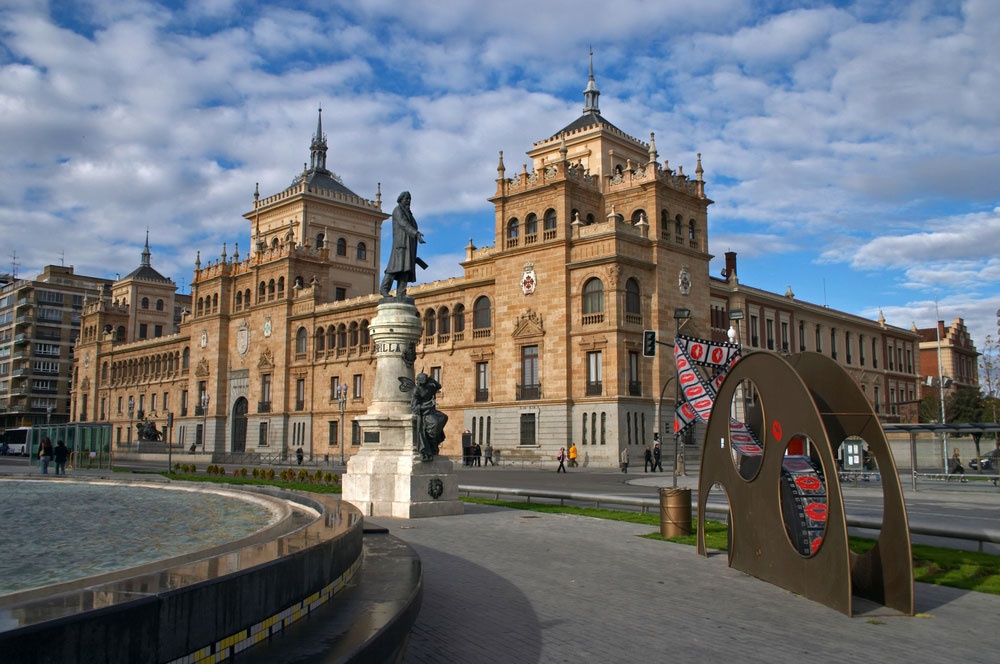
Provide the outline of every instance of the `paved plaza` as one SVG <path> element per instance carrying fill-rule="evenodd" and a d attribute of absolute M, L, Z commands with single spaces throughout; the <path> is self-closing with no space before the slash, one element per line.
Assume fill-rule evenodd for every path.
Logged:
<path fill-rule="evenodd" d="M 917 617 L 901 617 L 880 606 L 852 618 L 728 567 L 725 553 L 700 558 L 693 547 L 642 538 L 656 528 L 568 515 L 553 515 L 467 504 L 466 515 L 413 520 L 371 519 L 411 545 L 422 559 L 426 592 L 404 661 L 410 664 L 438 662 L 693 662 L 712 661 L 781 662 L 824 661 L 997 662 L 996 620 L 1000 612 L 1000 597 L 918 583 L 915 594 Z M 535 470 L 522 482 L 607 493 L 649 492 L 649 484 L 669 482 L 669 476 L 643 477 L 641 470 L 631 478 L 641 484 L 624 485 L 620 474 L 590 471 L 578 478 Z M 513 477 L 488 470 L 460 470 L 460 484 L 509 485 Z M 694 477 L 680 478 L 680 485 L 693 486 Z"/>

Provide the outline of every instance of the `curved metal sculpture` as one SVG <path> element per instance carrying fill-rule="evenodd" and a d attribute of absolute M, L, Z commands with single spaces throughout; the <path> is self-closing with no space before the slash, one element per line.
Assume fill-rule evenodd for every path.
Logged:
<path fill-rule="evenodd" d="M 730 514 L 730 566 L 851 615 L 853 596 L 860 596 L 912 616 L 913 612 L 913 573 L 909 532 L 902 491 L 891 452 L 878 418 L 855 381 L 835 361 L 818 353 L 802 353 L 784 358 L 768 353 L 752 353 L 735 364 L 721 386 L 707 428 L 698 493 L 698 552 L 705 556 L 704 516 L 710 489 L 719 484 L 728 495 Z M 862 555 L 849 552 L 846 521 L 835 457 L 835 450 L 850 437 L 864 439 L 877 463 L 883 480 L 883 524 L 875 548 Z"/>

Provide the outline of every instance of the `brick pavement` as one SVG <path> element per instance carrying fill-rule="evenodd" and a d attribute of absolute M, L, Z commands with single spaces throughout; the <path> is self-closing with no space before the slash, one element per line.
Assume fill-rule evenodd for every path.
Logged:
<path fill-rule="evenodd" d="M 916 589 L 917 618 L 901 617 L 881 608 L 852 618 L 727 567 L 724 553 L 702 559 L 691 547 L 641 538 L 650 527 L 565 515 L 547 515 L 467 504 L 466 515 L 413 520 L 371 519 L 411 545 L 423 559 L 426 595 L 403 662 L 411 664 L 437 662 L 619 662 L 736 660 L 747 662 L 855 661 L 860 660 L 926 662 L 994 662 L 993 638 L 1000 597 L 921 584 Z M 589 485 L 621 485 L 621 478 L 608 473 L 588 480 Z M 465 471 L 459 482 L 472 483 Z"/>

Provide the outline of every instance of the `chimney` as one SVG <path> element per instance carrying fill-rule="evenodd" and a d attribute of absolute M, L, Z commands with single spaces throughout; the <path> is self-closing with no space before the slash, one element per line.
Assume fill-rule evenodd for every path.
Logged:
<path fill-rule="evenodd" d="M 727 251 L 725 254 L 725 260 L 726 264 L 723 276 L 727 281 L 731 281 L 735 280 L 737 273 L 737 269 L 736 252 L 732 251 Z"/>

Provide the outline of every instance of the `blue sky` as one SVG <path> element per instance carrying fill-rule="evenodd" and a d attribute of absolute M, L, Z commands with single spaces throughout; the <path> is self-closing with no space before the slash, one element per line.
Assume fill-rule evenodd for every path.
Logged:
<path fill-rule="evenodd" d="M 4 240 L 0 271 L 33 278 L 47 263 L 73 265 L 79 273 L 112 277 L 135 268 L 149 227 L 154 267 L 188 292 L 197 250 L 205 261 L 249 244 L 249 228 L 240 215 L 249 209 L 256 182 L 265 196 L 286 188 L 305 161 L 320 104 L 329 145 L 328 164 L 356 194 L 372 199 L 380 182 L 387 212 L 401 189 L 412 191 L 415 216 L 428 239 L 426 280 L 456 276 L 470 237 L 477 246 L 493 245 L 492 196 L 499 150 L 509 171 L 518 170 L 533 142 L 549 136 L 581 114 L 591 48 L 603 116 L 642 140 L 654 132 L 660 158 L 691 173 L 701 152 L 709 198 L 709 242 L 716 276 L 726 250 L 738 251 L 740 282 L 832 307 L 874 319 L 881 309 L 890 325 L 929 327 L 936 319 L 965 318 L 980 349 L 987 333 L 996 338 L 1000 290 L 1000 4 L 992 0 L 714 1 L 589 0 L 487 3 L 474 0 L 240 2 L 235 0 L 181 2 L 5 0 L 0 7 L 0 222 Z"/>

